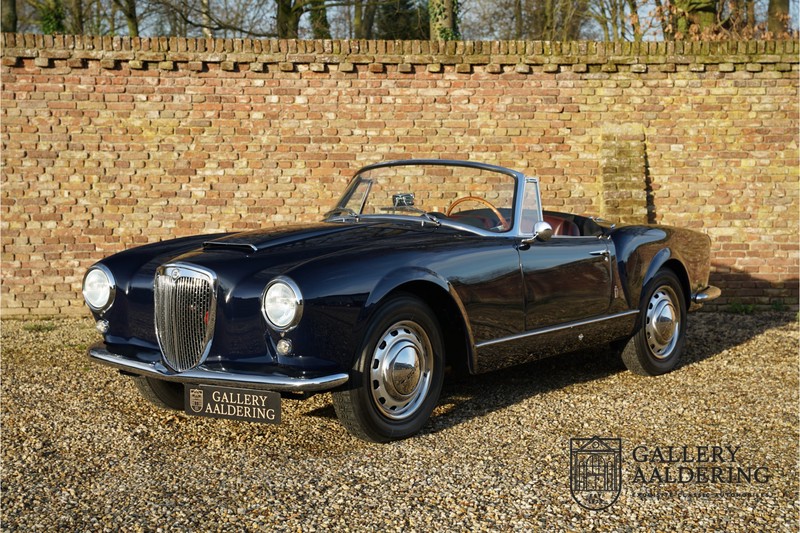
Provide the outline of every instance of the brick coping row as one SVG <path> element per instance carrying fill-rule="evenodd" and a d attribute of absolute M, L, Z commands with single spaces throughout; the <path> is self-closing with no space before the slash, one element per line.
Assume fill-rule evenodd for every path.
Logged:
<path fill-rule="evenodd" d="M 465 66 L 480 65 L 498 66 L 511 65 L 520 73 L 530 72 L 532 66 L 541 66 L 556 72 L 559 65 L 574 65 L 574 72 L 587 72 L 595 65 L 607 66 L 606 71 L 615 71 L 614 66 L 628 66 L 633 72 L 646 71 L 648 65 L 659 65 L 661 71 L 667 65 L 697 65 L 776 64 L 779 70 L 790 70 L 785 66 L 797 63 L 800 52 L 800 40 L 769 41 L 670 42 L 621 42 L 469 41 L 446 42 L 424 41 L 337 40 L 268 40 L 153 37 L 149 38 L 16 34 L 4 33 L 1 40 L 3 64 L 12 68 L 21 59 L 41 59 L 36 66 L 51 67 L 51 61 L 60 59 L 122 61 L 134 62 L 133 67 L 144 68 L 147 63 L 192 62 L 238 64 L 268 64 L 351 65 L 366 64 L 389 65 L 434 65 L 433 72 L 445 65 Z M 502 72 L 490 67 L 489 72 Z"/>

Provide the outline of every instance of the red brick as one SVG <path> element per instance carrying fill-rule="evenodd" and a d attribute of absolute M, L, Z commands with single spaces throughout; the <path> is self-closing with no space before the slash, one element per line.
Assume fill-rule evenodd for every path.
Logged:
<path fill-rule="evenodd" d="M 201 232 L 244 229 L 318 219 L 360 164 L 400 157 L 464 157 L 506 165 L 540 177 L 545 208 L 601 214 L 611 201 L 619 218 L 646 216 L 645 168 L 652 188 L 652 209 L 656 222 L 698 229 L 712 237 L 713 281 L 723 286 L 727 299 L 767 306 L 778 299 L 797 306 L 798 238 L 798 143 L 797 58 L 737 50 L 731 55 L 692 55 L 690 47 L 675 56 L 653 56 L 659 47 L 639 47 L 636 53 L 594 57 L 575 47 L 542 43 L 476 43 L 435 51 L 427 43 L 401 50 L 392 43 L 370 43 L 369 49 L 355 49 L 355 43 L 334 41 L 318 49 L 316 43 L 260 41 L 245 49 L 231 41 L 211 41 L 215 49 L 205 53 L 207 40 L 175 39 L 151 49 L 152 40 L 132 41 L 133 51 L 74 50 L 63 39 L 21 55 L 3 55 L 3 104 L 0 115 L 4 162 L 0 198 L 3 232 L 3 312 L 21 313 L 83 313 L 79 272 L 102 256 L 138 244 Z M 641 133 L 604 137 L 605 125 L 636 125 Z M 612 154 L 604 142 L 618 144 Z"/>

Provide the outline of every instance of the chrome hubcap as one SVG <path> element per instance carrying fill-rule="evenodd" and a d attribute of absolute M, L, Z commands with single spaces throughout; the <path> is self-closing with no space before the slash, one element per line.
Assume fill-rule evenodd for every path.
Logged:
<path fill-rule="evenodd" d="M 370 368 L 371 394 L 380 413 L 393 420 L 401 420 L 413 415 L 424 401 L 430 387 L 432 375 L 432 352 L 429 340 L 425 332 L 415 322 L 403 321 L 393 325 L 385 331 L 375 349 Z"/>
<path fill-rule="evenodd" d="M 664 359 L 670 356 L 678 341 L 681 326 L 679 312 L 676 307 L 678 299 L 671 287 L 662 286 L 652 294 L 647 306 L 645 329 L 648 345 L 652 354 L 658 359 Z"/>

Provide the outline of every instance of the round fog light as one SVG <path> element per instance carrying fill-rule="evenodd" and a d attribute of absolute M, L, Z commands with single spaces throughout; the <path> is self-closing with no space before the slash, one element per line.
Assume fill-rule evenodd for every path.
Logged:
<path fill-rule="evenodd" d="M 276 347 L 279 355 L 284 356 L 289 355 L 292 351 L 292 344 L 291 340 L 287 339 L 280 339 L 277 343 Z"/>
<path fill-rule="evenodd" d="M 106 319 L 101 319 L 96 322 L 96 329 L 102 334 L 108 333 L 107 332 L 109 328 L 109 323 Z"/>

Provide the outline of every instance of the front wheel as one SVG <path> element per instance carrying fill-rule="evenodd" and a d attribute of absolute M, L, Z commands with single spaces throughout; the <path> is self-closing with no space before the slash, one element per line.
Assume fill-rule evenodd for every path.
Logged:
<path fill-rule="evenodd" d="M 635 374 L 653 376 L 667 373 L 675 367 L 681 356 L 685 342 L 686 320 L 686 301 L 680 282 L 675 274 L 669 270 L 661 270 L 645 287 L 639 316 L 637 320 L 637 330 L 622 352 L 622 359 L 627 368 Z"/>
<path fill-rule="evenodd" d="M 136 386 L 140 394 L 148 401 L 154 405 L 164 409 L 179 410 L 184 410 L 184 390 L 182 384 L 146 377 L 138 376 L 133 378 Z"/>
<path fill-rule="evenodd" d="M 333 392 L 333 403 L 340 422 L 355 436 L 373 442 L 384 442 L 406 438 L 418 432 L 426 422 L 438 401 L 442 386 L 444 371 L 443 345 L 437 319 L 427 305 L 416 297 L 403 295 L 392 298 L 380 308 L 370 323 L 361 346 L 359 357 L 351 373 L 350 389 Z"/>

